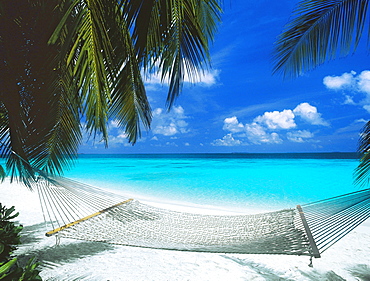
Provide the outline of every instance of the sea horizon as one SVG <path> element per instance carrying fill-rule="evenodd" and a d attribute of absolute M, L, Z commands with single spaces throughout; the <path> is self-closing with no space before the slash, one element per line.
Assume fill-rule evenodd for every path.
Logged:
<path fill-rule="evenodd" d="M 335 159 L 359 159 L 360 153 L 356 152 L 257 152 L 259 153 L 253 152 L 167 152 L 159 153 L 155 152 L 151 153 L 145 152 L 137 152 L 135 153 L 78 153 L 77 155 L 82 157 L 87 156 L 94 156 L 98 157 L 107 156 L 115 157 L 136 156 L 162 156 L 160 155 L 169 156 L 186 156 L 205 157 L 210 156 L 215 157 L 217 156 L 224 157 L 266 158 L 312 158 Z"/>

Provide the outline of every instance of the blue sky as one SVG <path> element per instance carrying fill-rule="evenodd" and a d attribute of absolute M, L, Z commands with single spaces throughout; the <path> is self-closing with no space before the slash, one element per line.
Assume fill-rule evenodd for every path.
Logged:
<path fill-rule="evenodd" d="M 146 79 L 147 92 L 153 112 L 152 128 L 149 132 L 143 131 L 142 138 L 133 146 L 128 143 L 122 130 L 118 129 L 114 119 L 109 122 L 109 148 L 105 149 L 104 144 L 97 141 L 84 141 L 80 148 L 80 153 L 179 153 L 282 152 L 347 152 L 356 151 L 359 132 L 369 118 L 370 108 L 370 77 L 369 56 L 366 46 L 365 38 L 354 55 L 328 62 L 296 79 L 284 80 L 280 75 L 272 75 L 272 55 L 274 42 L 291 16 L 291 12 L 298 1 L 285 0 L 277 1 L 263 1 L 234 0 L 225 2 L 222 21 L 211 50 L 212 60 L 212 68 L 201 77 L 200 81 L 194 84 L 185 83 L 182 94 L 178 99 L 171 111 L 167 112 L 165 105 L 167 86 L 160 84 L 156 76 Z"/>

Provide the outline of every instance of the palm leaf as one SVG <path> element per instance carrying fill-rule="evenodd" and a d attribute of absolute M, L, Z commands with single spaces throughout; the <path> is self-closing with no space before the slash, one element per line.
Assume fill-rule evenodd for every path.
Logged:
<path fill-rule="evenodd" d="M 110 106 L 110 117 L 117 120 L 119 125 L 124 129 L 130 142 L 134 144 L 141 135 L 141 131 L 140 124 L 143 124 L 146 129 L 150 128 L 151 119 L 151 111 L 140 72 L 139 65 L 131 37 L 128 27 L 123 20 L 122 16 L 120 16 L 122 29 L 117 33 L 111 35 L 119 42 L 116 45 L 116 52 L 121 55 L 115 57 L 115 64 L 121 66 L 112 84 L 112 102 Z"/>
<path fill-rule="evenodd" d="M 6 167 L 12 179 L 18 178 L 30 187 L 39 175 L 60 174 L 77 155 L 77 150 L 82 138 L 80 120 L 85 118 L 87 131 L 95 137 L 101 134 L 103 141 L 108 142 L 107 122 L 109 117 L 117 120 L 126 133 L 130 142 L 134 144 L 141 134 L 141 127 L 149 128 L 151 120 L 150 108 L 146 95 L 141 74 L 142 69 L 147 73 L 159 66 L 164 79 L 170 76 L 170 88 L 167 101 L 170 107 L 180 92 L 184 76 L 194 77 L 209 65 L 209 44 L 213 37 L 220 14 L 219 0 L 159 0 L 135 1 L 95 0 L 5 0 L 0 2 L 0 25 L 8 27 L 0 30 L 0 134 L 2 156 L 7 158 Z M 0 178 L 5 174 L 0 169 Z"/>
<path fill-rule="evenodd" d="M 169 80 L 169 90 L 167 98 L 167 103 L 170 108 L 180 93 L 185 75 L 195 81 L 203 71 L 207 69 L 209 62 L 209 45 L 212 39 L 221 15 L 220 1 L 216 0 L 194 0 L 190 1 L 176 0 L 162 0 L 160 1 L 138 1 L 133 6 L 130 1 L 125 1 L 124 10 L 129 16 L 128 22 L 133 30 L 132 36 L 138 56 L 139 61 L 147 74 L 154 71 L 160 73 L 163 81 Z M 151 24 L 142 24 L 145 18 Z"/>
<path fill-rule="evenodd" d="M 356 168 L 354 173 L 355 179 L 355 184 L 359 185 L 364 186 L 368 185 L 370 181 L 370 121 L 368 121 L 362 130 L 360 134 L 360 136 L 358 150 L 361 156 L 360 163 L 357 168 Z"/>
<path fill-rule="evenodd" d="M 71 160 L 77 156 L 77 149 L 81 139 L 81 134 L 79 126 L 79 115 L 78 110 L 81 106 L 77 95 L 78 91 L 73 80 L 72 68 L 65 65 L 65 58 L 61 52 L 61 44 L 48 44 L 48 41 L 55 28 L 59 23 L 62 14 L 56 8 L 56 2 L 49 2 L 43 5 L 44 12 L 38 17 L 33 28 L 37 34 L 43 32 L 44 38 L 40 41 L 40 34 L 37 41 L 41 43 L 32 54 L 30 61 L 38 80 L 42 82 L 37 88 L 38 90 L 34 96 L 34 102 L 30 111 L 33 118 L 32 125 L 37 134 L 31 134 L 27 140 L 28 156 L 31 160 L 31 164 L 36 170 L 43 171 L 47 173 L 62 173 L 62 169 L 69 166 Z M 63 41 L 66 35 L 62 35 L 59 41 Z M 44 28 L 48 23 L 49 29 Z"/>
<path fill-rule="evenodd" d="M 361 38 L 366 20 L 368 9 L 369 0 L 305 0 L 300 2 L 294 13 L 293 19 L 287 24 L 284 31 L 277 39 L 274 54 L 274 73 L 281 73 L 286 77 L 292 77 L 301 75 L 304 71 L 312 69 L 328 60 L 334 59 L 339 56 L 344 56 L 355 50 Z"/>
<path fill-rule="evenodd" d="M 74 98 L 77 92 L 71 81 L 71 70 L 66 70 L 63 66 L 59 44 L 49 45 L 48 40 L 59 21 L 61 15 L 56 9 L 56 1 L 35 2 L 19 1 L 10 3 L 7 8 L 3 2 L 2 8 L 12 11 L 14 4 L 19 4 L 17 8 L 16 25 L 12 14 L 7 23 L 15 25 L 10 34 L 5 31 L 1 34 L 4 39 L 9 38 L 1 42 L 3 48 L 8 51 L 3 55 L 8 67 L 2 70 L 2 84 L 6 86 L 0 96 L 4 111 L 0 129 L 0 139 L 2 143 L 2 156 L 8 157 L 7 168 L 12 180 L 18 178 L 30 188 L 37 175 L 49 173 L 61 173 L 63 167 L 68 166 L 69 160 L 77 154 L 77 150 L 81 137 L 79 126 L 78 103 Z M 23 41 L 29 42 L 25 47 Z"/>
<path fill-rule="evenodd" d="M 28 53 L 26 36 L 24 32 L 23 25 L 30 17 L 22 18 L 28 7 L 20 1 L 0 1 L 1 9 L 0 25 L 8 27 L 0 30 L 0 53 L 1 57 L 0 62 L 0 83 L 2 86 L 0 90 L 0 102 L 2 115 L 0 129 L 0 139 L 2 143 L 2 156 L 7 158 L 6 167 L 11 176 L 12 181 L 17 174 L 28 186 L 34 179 L 34 172 L 29 164 L 25 149 L 24 142 L 28 135 L 27 127 L 33 119 L 28 116 L 29 110 L 29 106 L 32 101 L 31 96 L 27 94 L 28 89 L 32 88 L 32 84 L 27 87 L 23 87 L 24 81 L 29 82 L 29 64 L 24 60 Z M 20 158 L 14 155 L 20 155 Z"/>
<path fill-rule="evenodd" d="M 87 130 L 95 137 L 98 132 L 102 133 L 102 137 L 107 145 L 108 135 L 106 125 L 109 116 L 118 118 L 120 124 L 125 130 L 131 143 L 135 143 L 140 134 L 140 126 L 141 122 L 148 128 L 150 121 L 150 110 L 140 74 L 138 63 L 125 17 L 120 6 L 117 1 L 75 1 L 71 3 L 71 7 L 66 8 L 67 13 L 61 22 L 68 30 L 68 25 L 73 25 L 64 44 L 72 47 L 66 50 L 67 64 L 73 66 L 73 74 L 76 78 L 78 87 L 80 89 L 83 108 L 81 113 L 85 116 Z M 52 37 L 51 42 L 57 42 L 64 27 L 58 27 Z"/>
<path fill-rule="evenodd" d="M 170 108 L 180 93 L 185 75 L 187 75 L 191 81 L 195 81 L 206 68 L 209 61 L 209 42 L 212 38 L 206 37 L 205 34 L 213 34 L 220 17 L 219 18 L 220 9 L 217 1 L 174 1 L 168 1 L 169 10 L 172 11 L 168 20 L 168 26 L 164 42 L 164 47 L 160 54 L 159 61 L 160 69 L 162 72 L 162 79 L 170 77 L 169 90 L 167 98 L 167 103 Z"/>
<path fill-rule="evenodd" d="M 66 54 L 68 58 L 67 63 L 73 65 L 73 74 L 76 78 L 81 95 L 83 107 L 82 112 L 86 117 L 86 127 L 89 132 L 95 135 L 98 131 L 102 133 L 105 143 L 108 136 L 106 125 L 107 121 L 108 101 L 110 98 L 108 75 L 106 67 L 111 60 L 109 58 L 111 51 L 106 33 L 107 28 L 103 17 L 101 11 L 103 11 L 106 3 L 102 1 L 71 1 L 72 8 L 68 7 L 68 20 L 65 25 L 70 33 L 63 44 L 71 47 Z M 53 37 L 59 37 L 59 33 L 55 33 Z"/>

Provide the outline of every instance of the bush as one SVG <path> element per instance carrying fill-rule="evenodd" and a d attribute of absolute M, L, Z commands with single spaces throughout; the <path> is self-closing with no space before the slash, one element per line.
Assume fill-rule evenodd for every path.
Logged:
<path fill-rule="evenodd" d="M 42 280 L 38 273 L 40 272 L 37 268 L 39 264 L 36 262 L 34 258 L 29 259 L 27 263 L 24 267 L 20 267 L 18 263 L 18 259 L 16 257 L 12 258 L 13 251 L 17 249 L 16 245 L 21 244 L 20 237 L 20 233 L 23 228 L 23 225 L 16 225 L 14 222 L 10 221 L 18 216 L 20 214 L 18 212 L 13 214 L 15 210 L 14 206 L 8 209 L 0 203 L 0 280 L 10 280 L 14 281 L 18 280 L 31 281 Z"/>
<path fill-rule="evenodd" d="M 10 221 L 15 218 L 20 214 L 18 213 L 12 214 L 15 210 L 14 206 L 8 209 L 0 203 L 0 262 L 4 262 L 9 259 L 13 251 L 17 249 L 16 245 L 21 244 L 20 237 L 20 233 L 23 228 L 22 224 L 18 226 L 15 223 Z"/>

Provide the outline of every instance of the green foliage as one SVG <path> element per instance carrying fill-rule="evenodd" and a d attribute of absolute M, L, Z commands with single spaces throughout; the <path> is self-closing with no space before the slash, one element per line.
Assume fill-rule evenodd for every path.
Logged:
<path fill-rule="evenodd" d="M 360 163 L 357 168 L 356 168 L 354 173 L 355 179 L 355 184 L 362 186 L 367 186 L 370 182 L 370 121 L 368 121 L 360 134 L 359 142 L 358 151 L 361 156 Z"/>
<path fill-rule="evenodd" d="M 20 224 L 19 226 L 9 220 L 16 218 L 20 214 L 18 213 L 13 214 L 16 208 L 12 207 L 8 209 L 0 203 L 0 262 L 3 262 L 10 258 L 13 251 L 18 247 L 15 246 L 21 244 L 20 239 L 20 233 L 23 227 Z"/>
<path fill-rule="evenodd" d="M 6 173 L 3 167 L 0 165 L 0 182 L 1 182 L 5 179 L 6 175 Z"/>
<path fill-rule="evenodd" d="M 2 145 L 2 156 L 7 159 L 6 169 L 11 179 L 18 178 L 31 188 L 39 173 L 61 174 L 77 156 L 78 147 L 82 140 L 83 131 L 108 145 L 108 119 L 116 120 L 121 129 L 126 133 L 128 141 L 133 144 L 140 138 L 142 129 L 150 129 L 152 116 L 144 85 L 142 74 L 160 73 L 163 82 L 169 82 L 167 102 L 169 109 L 180 94 L 185 75 L 195 80 L 209 65 L 209 48 L 220 19 L 222 0 L 144 0 L 130 1 L 102 0 L 77 0 L 73 1 L 55 0 L 1 0 L 0 5 L 0 26 L 5 27 L 0 29 L 0 141 Z"/>
<path fill-rule="evenodd" d="M 311 70 L 327 61 L 338 57 L 347 55 L 355 51 L 360 40 L 367 22 L 367 16 L 369 4 L 369 0 L 302 0 L 293 13 L 293 17 L 279 36 L 276 42 L 274 61 L 275 61 L 274 72 L 280 72 L 286 77 L 296 77 L 301 75 L 304 71 Z"/>
<path fill-rule="evenodd" d="M 29 259 L 27 263 L 24 268 L 18 266 L 17 263 L 17 258 L 15 258 L 5 263 L 0 263 L 0 280 L 24 281 L 38 281 L 43 279 L 39 276 L 40 271 L 36 268 L 39 266 L 39 263 L 35 262 L 34 258 Z"/>
<path fill-rule="evenodd" d="M 13 222 L 9 221 L 15 218 L 20 214 L 15 212 L 14 206 L 8 209 L 0 203 L 0 280 L 18 280 L 33 281 L 42 280 L 38 273 L 40 272 L 37 268 L 39 265 L 34 258 L 29 259 L 24 267 L 19 266 L 17 258 L 11 258 L 13 251 L 17 249 L 16 245 L 21 244 L 20 237 L 20 233 L 23 228 L 21 225 L 17 225 Z"/>
<path fill-rule="evenodd" d="M 0 263 L 0 280 L 3 279 L 5 279 L 5 277 L 8 277 L 11 270 L 12 266 L 16 264 L 17 260 L 17 258 L 15 258 L 7 262 Z"/>

